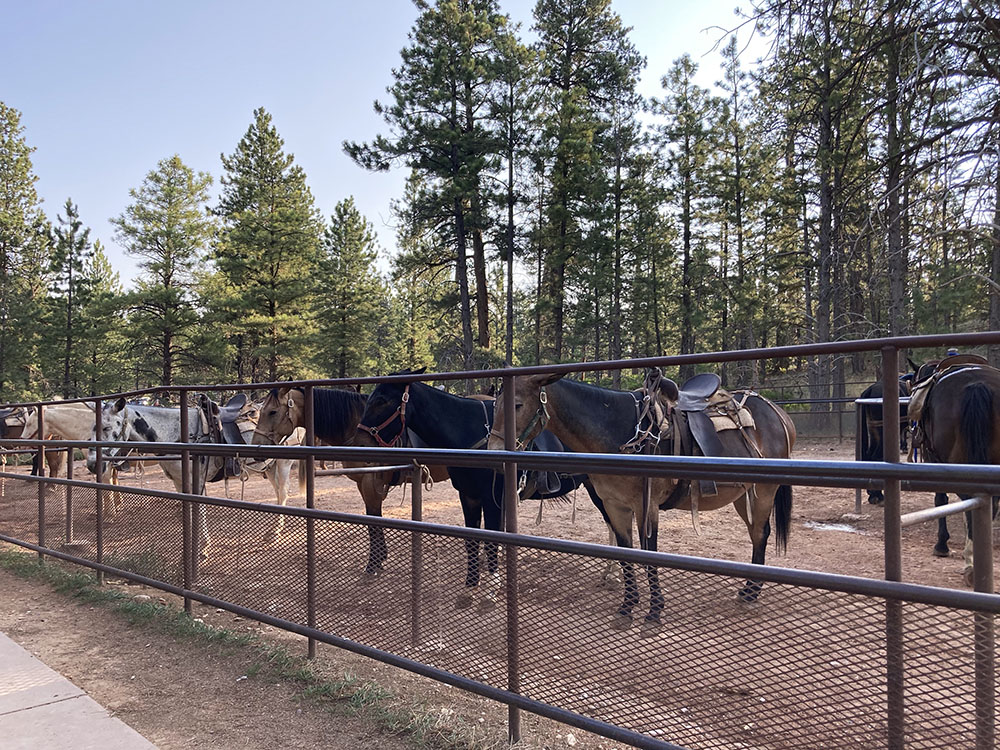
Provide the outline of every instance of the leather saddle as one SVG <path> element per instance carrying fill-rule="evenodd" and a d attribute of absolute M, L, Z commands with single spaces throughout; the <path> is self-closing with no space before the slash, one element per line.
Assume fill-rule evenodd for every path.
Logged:
<path fill-rule="evenodd" d="M 200 394 L 198 404 L 203 426 L 203 434 L 210 442 L 235 445 L 245 445 L 240 423 L 248 420 L 249 412 L 246 394 L 237 394 L 223 405 L 214 402 L 205 394 Z M 208 483 L 240 475 L 240 467 L 235 457 L 226 457 L 212 477 L 207 478 Z"/>

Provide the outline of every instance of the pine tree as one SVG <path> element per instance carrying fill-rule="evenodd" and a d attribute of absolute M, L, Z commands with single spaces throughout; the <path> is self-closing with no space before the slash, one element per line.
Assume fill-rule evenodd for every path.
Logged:
<path fill-rule="evenodd" d="M 677 60 L 661 82 L 668 96 L 653 102 L 653 112 L 666 118 L 659 135 L 661 145 L 668 150 L 672 173 L 671 193 L 681 233 L 681 262 L 679 286 L 680 340 L 680 354 L 697 352 L 698 341 L 697 334 L 706 318 L 706 310 L 699 305 L 711 298 L 705 283 L 710 272 L 706 243 L 700 233 L 702 203 L 706 200 L 709 164 L 713 143 L 711 130 L 718 103 L 707 92 L 692 81 L 698 66 L 686 55 Z M 693 366 L 684 364 L 679 372 L 682 379 L 694 374 Z"/>
<path fill-rule="evenodd" d="M 212 179 L 205 173 L 196 173 L 184 164 L 178 155 L 162 160 L 147 174 L 140 188 L 129 190 L 133 203 L 112 223 L 117 227 L 116 238 L 130 255 L 139 259 L 140 274 L 136 281 L 136 290 L 129 296 L 130 324 L 135 328 L 140 368 L 163 385 L 192 379 L 207 356 L 199 331 L 201 323 L 195 296 L 195 273 L 202 265 L 214 232 L 214 223 L 206 211 Z"/>
<path fill-rule="evenodd" d="M 47 271 L 43 264 L 50 251 L 50 230 L 34 186 L 37 179 L 32 170 L 31 153 L 35 150 L 27 145 L 20 122 L 20 113 L 0 101 L 0 400 L 14 400 L 38 394 L 38 349 Z"/>
<path fill-rule="evenodd" d="M 384 170 L 394 163 L 403 163 L 420 179 L 422 190 L 411 194 L 415 201 L 408 212 L 416 223 L 434 229 L 452 259 L 461 321 L 462 367 L 472 368 L 476 341 L 483 349 L 489 345 L 488 298 L 483 232 L 488 229 L 483 184 L 484 174 L 494 167 L 500 147 L 485 113 L 497 75 L 497 36 L 508 20 L 498 12 L 495 0 L 439 0 L 433 4 L 418 0 L 419 16 L 410 35 L 411 44 L 401 51 L 402 65 L 394 71 L 394 84 L 388 89 L 393 101 L 387 105 L 376 103 L 376 109 L 392 130 L 392 137 L 378 136 L 369 144 L 344 142 L 345 151 L 364 168 Z M 470 284 L 468 258 L 471 244 L 475 288 Z M 473 336 L 472 296 L 476 302 L 477 337 Z"/>
<path fill-rule="evenodd" d="M 99 240 L 94 243 L 93 253 L 84 268 L 82 278 L 88 291 L 87 298 L 80 315 L 82 369 L 88 395 L 125 391 L 131 387 L 130 375 L 134 370 L 133 360 L 129 355 L 130 344 L 135 332 L 125 319 L 125 298 L 118 273 L 114 271 Z"/>
<path fill-rule="evenodd" d="M 370 373 L 377 365 L 377 352 L 386 342 L 376 342 L 382 317 L 387 313 L 382 304 L 389 295 L 376 270 L 377 241 L 373 226 L 359 213 L 352 197 L 337 203 L 322 242 L 322 258 L 319 265 L 319 287 L 316 294 L 316 318 L 318 329 L 316 364 L 320 371 L 339 378 Z"/>
<path fill-rule="evenodd" d="M 90 229 L 84 227 L 79 215 L 78 207 L 68 198 L 64 206 L 65 216 L 57 216 L 58 223 L 54 230 L 55 240 L 49 262 L 49 269 L 52 279 L 49 323 L 52 362 L 58 362 L 62 373 L 60 390 L 65 399 L 81 395 L 81 383 L 86 381 L 83 371 L 81 312 L 88 302 L 89 290 L 84 271 L 94 252 L 89 238 Z"/>
<path fill-rule="evenodd" d="M 270 381 L 296 376 L 307 366 L 314 343 L 311 317 L 322 222 L 306 182 L 305 173 L 284 150 L 284 144 L 273 124 L 271 116 L 262 108 L 254 111 L 254 120 L 232 155 L 222 155 L 223 170 L 221 197 L 215 211 L 223 226 L 212 257 L 226 287 L 216 304 L 225 318 L 229 336 L 235 347 L 237 378 L 242 381 L 261 378 Z"/>

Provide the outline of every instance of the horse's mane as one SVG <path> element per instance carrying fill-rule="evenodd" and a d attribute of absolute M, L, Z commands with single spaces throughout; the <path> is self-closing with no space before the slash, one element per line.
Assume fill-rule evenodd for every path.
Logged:
<path fill-rule="evenodd" d="M 313 388 L 314 417 L 316 430 L 324 434 L 338 434 L 354 428 L 363 411 L 368 397 L 352 390 Z"/>

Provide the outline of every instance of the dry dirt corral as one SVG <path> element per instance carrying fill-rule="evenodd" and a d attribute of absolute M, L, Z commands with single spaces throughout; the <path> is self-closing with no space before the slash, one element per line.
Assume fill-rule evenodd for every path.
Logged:
<path fill-rule="evenodd" d="M 163 748 L 212 747 L 363 747 L 392 748 L 412 745 L 412 739 L 391 735 L 369 715 L 354 716 L 342 707 L 331 712 L 300 698 L 290 685 L 258 679 L 239 680 L 247 665 L 238 654 L 206 656 L 197 644 L 172 640 L 124 623 L 121 617 L 103 607 L 82 604 L 0 570 L 0 628 L 92 694 L 99 701 Z M 882 509 L 864 504 L 861 517 L 855 516 L 853 490 L 796 487 L 788 553 L 779 557 L 770 546 L 768 560 L 771 564 L 879 578 L 882 572 Z M 504 708 L 420 678 L 332 648 L 321 647 L 320 670 L 335 680 L 347 673 L 378 681 L 393 693 L 392 702 L 426 714 L 461 717 L 474 734 L 496 740 L 503 737 Z M 702 514 L 698 536 L 687 513 L 663 513 L 660 518 L 659 551 L 747 561 L 751 553 L 745 528 L 732 508 Z M 944 559 L 931 556 L 937 526 L 928 523 L 903 531 L 904 581 L 940 586 L 961 587 L 961 542 L 965 525 L 957 518 L 951 520 L 953 557 Z M 582 491 L 573 504 L 547 505 L 536 525 L 537 502 L 521 506 L 521 532 L 607 543 L 606 528 Z M 213 625 L 258 634 L 302 652 L 302 639 L 219 610 L 196 605 L 196 616 Z M 362 506 L 354 482 L 341 478 L 320 477 L 316 486 L 317 508 L 360 513 Z M 424 520 L 458 525 L 462 518 L 456 492 L 442 482 L 424 495 Z M 565 747 L 570 729 L 528 717 L 524 728 L 531 747 Z M 805 440 L 796 450 L 795 457 L 850 459 L 852 445 Z M 409 518 L 408 495 L 395 488 L 383 507 L 386 516 Z M 245 500 L 270 500 L 270 487 L 258 478 L 245 486 Z M 574 731 L 571 743 L 587 748 L 614 747 L 609 742 Z M 928 506 L 931 496 L 904 492 L 903 512 Z M 142 479 L 146 487 L 173 488 L 154 470 Z M 301 505 L 304 499 L 295 496 L 289 504 Z M 151 590 L 153 598 L 169 599 Z"/>

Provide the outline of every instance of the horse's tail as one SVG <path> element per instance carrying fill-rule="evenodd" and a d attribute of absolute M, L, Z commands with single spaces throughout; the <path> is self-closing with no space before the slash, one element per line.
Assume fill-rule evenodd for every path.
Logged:
<path fill-rule="evenodd" d="M 994 437 L 993 393 L 985 383 L 972 383 L 965 388 L 962 398 L 960 424 L 960 433 L 965 443 L 967 459 L 970 464 L 990 464 L 989 451 Z"/>
<path fill-rule="evenodd" d="M 860 428 L 861 434 L 861 452 L 860 454 L 861 460 L 869 460 L 872 448 L 869 427 L 868 407 L 865 405 L 861 405 L 861 419 Z"/>
<path fill-rule="evenodd" d="M 791 523 L 792 501 L 792 487 L 788 485 L 780 485 L 775 495 L 774 504 L 776 543 L 778 550 L 782 552 L 786 550 Z"/>
<path fill-rule="evenodd" d="M 298 479 L 299 493 L 304 496 L 306 494 L 307 472 L 307 462 L 303 459 L 298 459 Z"/>

